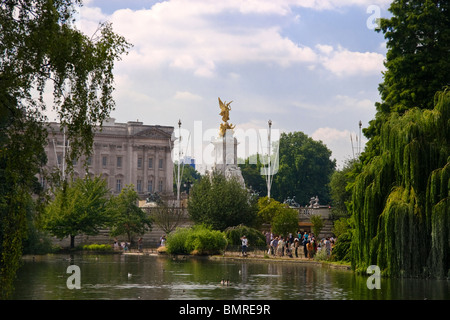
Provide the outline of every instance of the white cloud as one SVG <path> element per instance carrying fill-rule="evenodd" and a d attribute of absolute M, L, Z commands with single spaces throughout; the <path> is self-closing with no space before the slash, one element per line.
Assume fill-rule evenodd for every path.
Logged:
<path fill-rule="evenodd" d="M 385 58 L 382 54 L 374 52 L 353 52 L 347 49 L 339 47 L 335 50 L 332 46 L 324 45 L 316 45 L 316 47 L 322 54 L 320 59 L 324 67 L 335 75 L 342 76 L 364 75 L 373 74 L 380 74 L 384 69 L 383 63 Z"/>
<path fill-rule="evenodd" d="M 191 93 L 187 91 L 177 91 L 174 97 L 174 99 L 178 100 L 197 101 L 204 99 L 201 96 Z"/>
<path fill-rule="evenodd" d="M 359 134 L 352 132 L 348 130 L 341 130 L 334 128 L 326 127 L 322 127 L 317 129 L 311 136 L 314 140 L 321 141 L 332 151 L 332 158 L 336 159 L 338 169 L 342 167 L 345 163 L 345 161 L 353 157 L 357 153 Z M 363 136 L 361 139 L 361 149 L 365 149 L 364 148 L 366 141 Z M 351 143 L 353 138 L 353 144 Z"/>
<path fill-rule="evenodd" d="M 324 142 L 326 141 L 329 142 L 344 139 L 349 139 L 350 137 L 351 132 L 349 130 L 345 130 L 341 131 L 337 129 L 333 128 L 325 127 L 324 128 L 320 128 L 315 131 L 312 135 L 313 140 L 320 140 Z"/>
<path fill-rule="evenodd" d="M 261 14 L 284 15 L 289 13 L 291 7 L 297 6 L 318 9 L 328 9 L 351 5 L 363 5 L 377 1 L 351 0 L 328 1 L 293 1 L 251 0 L 245 1 L 233 0 L 227 1 L 173 0 L 154 4 L 150 9 L 135 10 L 127 9 L 116 10 L 110 17 L 103 14 L 99 8 L 82 7 L 80 27 L 88 35 L 95 33 L 99 21 L 111 21 L 116 32 L 125 36 L 134 46 L 127 57 L 123 57 L 129 68 L 143 69 L 153 69 L 167 66 L 173 69 L 192 72 L 196 76 L 210 78 L 216 76 L 218 65 L 225 63 L 243 64 L 254 63 L 276 64 L 284 68 L 297 64 L 307 64 L 306 68 L 314 69 L 318 63 L 334 74 L 340 76 L 379 74 L 383 68 L 384 55 L 373 52 L 355 52 L 341 47 L 335 48 L 329 45 L 318 44 L 313 48 L 299 45 L 283 35 L 280 27 L 269 23 L 265 26 L 254 27 L 217 24 L 213 18 L 220 19 L 220 14 L 235 11 L 245 14 L 252 13 Z"/>
<path fill-rule="evenodd" d="M 124 9 L 115 11 L 111 16 L 104 15 L 99 8 L 83 8 L 80 15 L 81 19 L 79 26 L 86 34 L 90 35 L 94 33 L 100 21 L 109 21 L 113 23 L 114 30 L 118 33 L 123 35 L 134 45 L 129 55 L 124 58 L 130 66 L 137 68 L 155 68 L 168 65 L 172 68 L 191 71 L 196 75 L 204 77 L 211 77 L 215 74 L 217 63 L 237 63 L 256 62 L 275 63 L 281 66 L 286 67 L 299 62 L 311 62 L 316 60 L 316 55 L 311 48 L 298 46 L 289 39 L 281 35 L 281 29 L 277 26 L 271 26 L 250 28 L 234 26 L 218 26 L 209 17 L 232 10 L 237 10 L 244 13 L 253 12 L 260 13 L 285 14 L 287 9 L 272 2 L 240 1 L 213 2 L 207 1 L 174 1 L 155 4 L 151 9 L 136 10 Z"/>

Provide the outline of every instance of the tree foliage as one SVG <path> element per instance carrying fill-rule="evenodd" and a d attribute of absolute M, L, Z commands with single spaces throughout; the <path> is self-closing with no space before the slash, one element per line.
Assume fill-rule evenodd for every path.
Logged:
<path fill-rule="evenodd" d="M 195 223 L 209 225 L 214 229 L 223 231 L 228 227 L 243 224 L 250 226 L 255 223 L 257 210 L 256 199 L 234 179 L 227 180 L 222 174 L 214 172 L 210 175 L 205 175 L 193 186 L 188 203 L 188 211 L 190 216 Z"/>
<path fill-rule="evenodd" d="M 286 205 L 281 203 L 274 199 L 270 198 L 270 199 L 266 196 L 267 197 L 262 197 L 258 199 L 258 219 L 259 217 L 261 223 L 271 224 L 273 220 L 276 215 L 284 210 L 288 209 Z"/>
<path fill-rule="evenodd" d="M 240 225 L 236 226 L 227 228 L 224 232 L 227 240 L 228 240 L 228 245 L 241 246 L 241 238 L 245 235 L 248 240 L 248 246 L 257 247 L 263 247 L 266 245 L 266 241 L 265 237 L 262 232 L 254 228 L 248 227 L 244 225 Z"/>
<path fill-rule="evenodd" d="M 168 236 L 166 245 L 169 253 L 174 254 L 184 254 L 207 255 L 222 253 L 228 243 L 223 232 L 216 230 L 214 230 L 202 224 L 187 228 L 178 228 Z"/>
<path fill-rule="evenodd" d="M 271 192 L 274 198 L 281 202 L 294 196 L 299 204 L 303 205 L 307 204 L 312 196 L 318 196 L 322 203 L 328 203 L 330 199 L 329 194 L 329 183 L 331 175 L 335 168 L 335 160 L 331 160 L 331 151 L 320 141 L 316 141 L 301 132 L 295 132 L 291 133 L 282 133 L 280 138 L 279 153 L 279 169 L 274 178 Z"/>
<path fill-rule="evenodd" d="M 310 220 L 313 225 L 312 227 L 314 235 L 317 237 L 319 237 L 319 235 L 324 226 L 324 221 L 322 217 L 318 214 L 313 214 L 310 218 Z"/>
<path fill-rule="evenodd" d="M 415 108 L 408 111 L 403 115 L 392 113 L 388 120 L 382 127 L 382 133 L 380 137 L 380 156 L 373 157 L 363 169 L 362 173 L 357 177 L 353 190 L 353 215 L 355 227 L 352 245 L 352 250 L 354 267 L 363 269 L 372 264 L 376 264 L 388 274 L 397 275 L 421 275 L 446 276 L 449 268 L 450 221 L 449 217 L 450 191 L 450 129 L 449 125 L 450 111 L 450 91 L 445 91 L 436 95 L 436 107 L 432 110 Z"/>
<path fill-rule="evenodd" d="M 286 208 L 280 211 L 273 217 L 271 227 L 272 225 L 272 232 L 275 234 L 286 236 L 290 233 L 295 234 L 298 229 L 298 211 L 294 209 Z"/>
<path fill-rule="evenodd" d="M 271 197 L 280 202 L 284 202 L 284 200 L 295 197 L 296 201 L 303 206 L 309 203 L 311 197 L 317 195 L 324 204 L 330 202 L 330 195 L 329 184 L 331 176 L 335 168 L 335 160 L 331 160 L 331 151 L 320 141 L 315 141 L 302 132 L 281 133 L 279 144 L 278 168 L 273 177 L 273 181 L 271 189 Z M 261 175 L 261 169 L 263 166 L 262 155 L 253 155 L 246 159 L 244 164 L 239 164 L 247 187 L 250 187 L 262 197 L 267 195 L 267 185 L 263 175 Z"/>
<path fill-rule="evenodd" d="M 369 139 L 361 159 L 363 166 L 352 187 L 352 210 L 354 226 L 351 236 L 351 246 L 352 264 L 355 269 L 364 270 L 368 265 L 376 264 L 390 275 L 448 277 L 449 263 L 449 183 L 450 161 L 449 138 L 450 95 L 447 87 L 450 83 L 450 63 L 448 57 L 450 42 L 450 3 L 446 1 L 415 1 L 396 0 L 391 3 L 390 10 L 393 14 L 391 18 L 381 20 L 381 29 L 387 40 L 386 70 L 383 83 L 379 86 L 382 101 L 376 104 L 378 113 L 364 132 Z"/>
<path fill-rule="evenodd" d="M 392 18 L 380 20 L 380 31 L 384 33 L 387 50 L 385 65 L 384 80 L 379 86 L 382 102 L 376 103 L 377 113 L 375 119 L 371 121 L 369 128 L 363 130 L 366 136 L 372 138 L 368 145 L 374 144 L 373 151 L 377 150 L 381 126 L 392 111 L 402 114 L 407 110 L 415 107 L 429 109 L 434 109 L 434 96 L 437 91 L 443 90 L 445 86 L 450 85 L 450 62 L 448 55 L 450 48 L 450 3 L 445 0 L 429 0 L 425 1 L 419 0 L 408 1 L 404 0 L 397 0 L 392 2 L 389 10 L 392 14 Z"/>
<path fill-rule="evenodd" d="M 66 133 L 71 142 L 71 150 L 67 158 L 74 159 L 82 152 L 89 153 L 93 138 L 93 127 L 103 121 L 114 107 L 113 94 L 113 64 L 130 46 L 124 38 L 113 33 L 110 23 L 99 26 L 98 32 L 89 38 L 74 27 L 74 14 L 77 6 L 81 5 L 81 1 L 27 0 L 28 1 L 7 0 L 0 3 L 0 184 L 0 216 L 2 220 L 0 232 L 0 276 L 2 297 L 7 297 L 11 290 L 13 277 L 16 272 L 21 252 L 22 239 L 26 234 L 25 211 L 22 204 L 30 200 L 32 194 L 37 191 L 35 177 L 45 160 L 44 147 L 46 143 L 45 112 L 51 108 L 57 113 L 58 119 L 67 129 Z M 53 91 L 53 102 L 50 107 L 44 99 L 44 92 Z"/>
<path fill-rule="evenodd" d="M 333 216 L 336 218 L 341 217 L 345 217 L 349 215 L 349 212 L 347 207 L 351 201 L 351 196 L 352 194 L 351 187 L 353 184 L 356 176 L 355 171 L 360 165 L 359 161 L 355 160 L 348 160 L 344 166 L 341 170 L 337 170 L 332 174 L 329 185 L 330 187 L 330 192 L 332 207 Z"/>
<path fill-rule="evenodd" d="M 131 243 L 133 235 L 142 235 L 147 231 L 151 230 L 152 223 L 153 221 L 138 205 L 139 196 L 135 190 L 133 185 L 127 185 L 121 190 L 120 194 L 116 196 L 112 196 L 108 205 L 109 206 L 108 211 L 110 221 L 109 224 L 111 236 L 127 235 L 128 242 Z"/>
<path fill-rule="evenodd" d="M 101 228 L 105 228 L 110 220 L 108 211 L 109 197 L 109 191 L 107 187 L 106 180 L 100 177 L 90 178 L 88 175 L 85 179 L 76 179 L 73 183 L 63 183 L 62 187 L 56 190 L 53 201 L 51 201 L 40 218 L 41 227 L 60 239 L 70 236 L 71 240 L 71 248 L 73 248 L 75 236 L 82 234 L 90 235 L 94 235 L 98 234 Z"/>
<path fill-rule="evenodd" d="M 252 155 L 245 159 L 244 163 L 240 164 L 239 165 L 243 177 L 247 188 L 251 189 L 261 197 L 267 196 L 267 185 L 264 177 L 261 173 L 262 164 L 260 160 L 261 155 L 257 154 L 256 155 Z"/>
<path fill-rule="evenodd" d="M 180 181 L 180 192 L 189 192 L 189 190 L 192 186 L 193 184 L 199 180 L 201 176 L 199 172 L 193 167 L 191 165 L 185 164 L 181 166 L 180 167 L 180 172 L 181 176 Z M 176 194 L 177 191 L 177 180 L 178 164 L 176 163 L 175 162 L 174 166 L 173 189 Z"/>

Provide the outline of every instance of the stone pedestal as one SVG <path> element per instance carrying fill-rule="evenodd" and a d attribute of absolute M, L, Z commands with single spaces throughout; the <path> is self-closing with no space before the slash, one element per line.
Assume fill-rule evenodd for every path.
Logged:
<path fill-rule="evenodd" d="M 224 175 L 227 179 L 236 178 L 239 183 L 245 188 L 245 183 L 240 169 L 237 164 L 237 139 L 233 135 L 232 130 L 228 130 L 224 137 L 219 137 L 213 140 L 215 159 L 213 170 L 217 171 Z"/>

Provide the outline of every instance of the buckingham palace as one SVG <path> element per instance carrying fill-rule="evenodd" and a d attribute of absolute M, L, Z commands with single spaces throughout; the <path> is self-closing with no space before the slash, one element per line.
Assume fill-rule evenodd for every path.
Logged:
<path fill-rule="evenodd" d="M 83 156 L 73 162 L 73 179 L 82 178 L 87 174 L 94 176 L 100 175 L 105 178 L 112 193 L 117 194 L 127 185 L 133 184 L 140 197 L 143 198 L 150 193 L 158 192 L 169 195 L 173 195 L 173 162 L 171 156 L 171 149 L 173 144 L 171 137 L 175 127 L 154 125 L 146 125 L 138 121 L 130 121 L 126 123 L 116 123 L 115 119 L 111 118 L 103 123 L 102 130 L 95 133 L 92 154 L 89 158 Z M 47 169 L 51 170 L 57 167 L 60 171 L 64 170 L 64 158 L 65 146 L 70 148 L 70 142 L 65 142 L 65 136 L 58 123 L 49 123 L 48 145 L 44 148 L 48 158 Z"/>

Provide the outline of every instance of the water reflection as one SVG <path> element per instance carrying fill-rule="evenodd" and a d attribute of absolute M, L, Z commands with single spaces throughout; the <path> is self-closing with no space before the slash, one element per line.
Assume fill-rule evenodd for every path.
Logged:
<path fill-rule="evenodd" d="M 152 256 L 106 255 L 77 255 L 73 256 L 50 255 L 41 257 L 37 257 L 36 261 L 26 260 L 18 275 L 14 299 L 147 299 L 155 300 L 184 299 L 192 300 L 205 299 L 235 300 L 256 299 L 298 300 L 303 299 L 449 299 L 449 281 L 414 279 L 381 279 L 381 290 L 369 290 L 366 285 L 367 277 L 356 275 L 349 271 L 332 269 L 305 264 L 268 261 L 254 262 L 256 261 L 210 260 L 202 258 L 172 259 L 168 257 Z M 66 273 L 67 267 L 72 264 L 79 265 L 81 272 L 81 290 L 69 290 L 66 285 L 66 280 L 70 275 Z M 222 280 L 230 281 L 228 286 L 222 285 Z"/>

